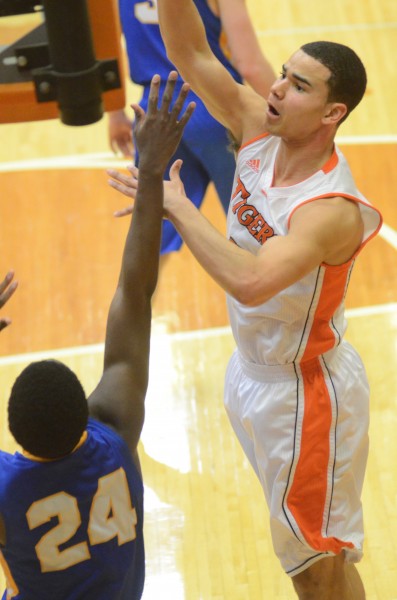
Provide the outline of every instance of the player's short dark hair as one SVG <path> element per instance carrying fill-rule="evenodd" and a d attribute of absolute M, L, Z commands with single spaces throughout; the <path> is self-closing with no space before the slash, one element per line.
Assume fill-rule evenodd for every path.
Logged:
<path fill-rule="evenodd" d="M 339 123 L 343 122 L 354 108 L 359 104 L 366 90 L 367 81 L 366 70 L 361 60 L 355 52 L 349 47 L 338 43 L 326 41 L 318 41 L 304 44 L 301 48 L 304 52 L 321 63 L 330 70 L 331 74 L 328 80 L 329 94 L 327 99 L 331 102 L 341 102 L 347 106 L 347 113 Z"/>
<path fill-rule="evenodd" d="M 8 404 L 8 412 L 9 428 L 17 443 L 21 445 L 23 449 L 36 456 L 50 459 L 59 458 L 70 453 L 78 443 L 86 427 L 88 418 L 88 405 L 84 389 L 74 372 L 61 362 L 53 360 L 44 360 L 32 363 L 23 370 L 14 382 Z"/>

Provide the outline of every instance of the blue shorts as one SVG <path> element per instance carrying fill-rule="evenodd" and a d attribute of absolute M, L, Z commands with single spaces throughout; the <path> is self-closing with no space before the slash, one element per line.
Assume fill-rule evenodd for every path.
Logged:
<path fill-rule="evenodd" d="M 167 169 L 167 177 L 169 168 L 176 159 L 183 159 L 181 174 L 187 196 L 198 209 L 202 205 L 209 182 L 213 182 L 222 205 L 226 214 L 229 204 L 235 168 L 235 160 L 233 152 L 229 148 L 229 141 L 226 129 L 211 116 L 200 99 L 192 93 L 187 100 L 196 102 L 196 108 L 185 130 L 180 144 Z M 172 224 L 164 219 L 162 237 L 161 254 L 179 250 L 182 244 L 182 239 Z M 145 87 L 140 104 L 146 112 L 148 100 L 149 87 Z M 137 154 L 136 159 L 138 165 L 139 159 Z"/>

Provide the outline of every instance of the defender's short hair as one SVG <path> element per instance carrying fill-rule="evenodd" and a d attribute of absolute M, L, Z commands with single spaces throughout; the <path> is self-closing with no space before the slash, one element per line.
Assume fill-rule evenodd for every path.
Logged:
<path fill-rule="evenodd" d="M 21 445 L 23 449 L 36 456 L 50 459 L 59 458 L 70 453 L 78 443 L 87 425 L 88 415 L 88 405 L 85 393 L 81 384 L 75 373 L 62 363 L 54 360 L 45 360 L 32 363 L 24 369 L 14 382 L 8 404 L 8 412 L 9 428 L 17 443 Z"/>
<path fill-rule="evenodd" d="M 301 48 L 304 52 L 321 63 L 330 70 L 331 74 L 328 80 L 329 93 L 328 100 L 331 102 L 341 102 L 347 106 L 347 113 L 340 122 L 344 121 L 350 113 L 360 102 L 365 92 L 367 83 L 367 77 L 365 68 L 361 60 L 355 52 L 349 47 L 338 43 L 326 41 L 318 41 L 304 44 Z"/>

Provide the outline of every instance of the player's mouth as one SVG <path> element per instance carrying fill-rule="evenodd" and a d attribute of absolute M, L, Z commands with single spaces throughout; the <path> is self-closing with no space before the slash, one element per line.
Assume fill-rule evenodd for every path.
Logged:
<path fill-rule="evenodd" d="M 272 104 L 268 102 L 268 105 L 267 114 L 273 117 L 279 117 L 280 115 L 279 113 Z"/>

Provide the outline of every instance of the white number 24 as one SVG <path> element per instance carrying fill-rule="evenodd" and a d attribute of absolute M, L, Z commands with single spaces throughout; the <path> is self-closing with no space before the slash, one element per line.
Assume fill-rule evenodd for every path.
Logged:
<path fill-rule="evenodd" d="M 41 567 L 41 572 L 48 572 L 66 569 L 91 557 L 88 543 L 84 541 L 60 551 L 59 546 L 72 538 L 81 524 L 81 517 L 76 498 L 64 492 L 60 492 L 34 502 L 26 513 L 28 524 L 31 530 L 49 521 L 54 517 L 58 518 L 59 523 L 41 538 L 36 546 L 36 551 Z M 92 502 L 87 532 L 90 546 L 103 543 L 117 537 L 119 546 L 135 539 L 137 519 L 136 512 L 132 505 L 125 471 L 121 468 L 98 480 L 98 488 Z"/>

